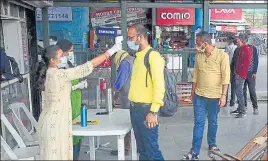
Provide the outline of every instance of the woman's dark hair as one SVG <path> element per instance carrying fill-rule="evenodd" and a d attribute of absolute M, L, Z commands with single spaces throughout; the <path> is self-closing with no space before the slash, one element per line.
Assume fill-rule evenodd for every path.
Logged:
<path fill-rule="evenodd" d="M 58 45 L 60 48 L 61 50 L 62 48 L 63 52 L 66 52 L 70 50 L 73 45 L 71 41 L 64 39 L 63 40 L 59 40 L 56 45 Z"/>
<path fill-rule="evenodd" d="M 57 55 L 57 51 L 60 50 L 60 47 L 56 45 L 51 45 L 46 48 L 45 49 L 43 54 L 42 55 L 42 61 L 37 63 L 35 70 L 35 76 L 34 81 L 35 79 L 35 84 L 36 88 L 40 91 L 44 91 L 45 89 L 45 85 L 46 75 L 48 68 L 50 59 L 55 57 Z"/>

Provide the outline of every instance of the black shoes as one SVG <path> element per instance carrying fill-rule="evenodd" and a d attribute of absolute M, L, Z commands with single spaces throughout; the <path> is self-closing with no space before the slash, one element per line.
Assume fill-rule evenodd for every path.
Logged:
<path fill-rule="evenodd" d="M 245 113 L 240 113 L 236 115 L 235 118 L 243 118 L 247 116 L 247 114 Z"/>
<path fill-rule="evenodd" d="M 229 113 L 235 115 L 239 114 L 239 111 L 237 110 L 233 111 Z"/>

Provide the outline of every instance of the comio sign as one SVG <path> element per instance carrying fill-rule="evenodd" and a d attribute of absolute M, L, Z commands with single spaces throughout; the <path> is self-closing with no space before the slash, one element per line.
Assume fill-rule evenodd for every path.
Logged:
<path fill-rule="evenodd" d="M 157 25 L 162 26 L 187 26 L 194 25 L 195 23 L 195 10 L 192 8 L 160 8 L 158 9 L 157 10 Z"/>

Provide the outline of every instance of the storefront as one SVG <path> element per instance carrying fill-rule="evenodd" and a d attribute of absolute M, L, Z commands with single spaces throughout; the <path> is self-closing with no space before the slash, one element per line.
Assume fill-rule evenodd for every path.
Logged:
<path fill-rule="evenodd" d="M 153 45 L 156 47 L 161 48 L 165 48 L 166 46 L 165 44 L 169 43 L 170 50 L 171 49 L 178 49 L 182 48 L 189 47 L 192 29 L 192 28 L 195 24 L 195 9 L 193 8 L 158 8 L 157 11 L 157 26 L 155 26 L 155 40 L 156 44 Z"/>
<path fill-rule="evenodd" d="M 108 48 L 112 44 L 114 43 L 114 39 L 117 35 L 121 35 L 121 12 L 120 8 L 113 8 L 109 9 L 101 9 L 90 12 L 89 17 L 91 24 L 92 29 L 90 31 L 90 48 Z M 148 10 L 143 8 L 128 8 L 127 11 L 127 25 L 129 26 L 137 24 L 143 24 L 145 25 L 151 22 L 149 17 L 147 16 L 148 12 Z"/>

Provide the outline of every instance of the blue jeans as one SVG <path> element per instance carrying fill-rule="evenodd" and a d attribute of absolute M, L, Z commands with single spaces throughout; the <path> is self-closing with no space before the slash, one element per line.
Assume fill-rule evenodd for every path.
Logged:
<path fill-rule="evenodd" d="M 73 160 L 77 160 L 79 157 L 80 149 L 81 145 L 81 141 L 80 139 L 79 143 L 73 146 Z"/>
<path fill-rule="evenodd" d="M 194 109 L 194 127 L 193 134 L 192 147 L 192 151 L 197 154 L 199 154 L 202 143 L 203 136 L 206 118 L 208 118 L 208 126 L 207 139 L 208 145 L 212 147 L 216 147 L 216 137 L 218 125 L 218 114 L 220 110 L 219 103 L 219 99 L 217 98 L 208 98 L 202 97 L 196 94 L 194 96 L 194 103 L 193 101 Z"/>
<path fill-rule="evenodd" d="M 136 105 L 136 104 L 130 108 L 130 113 L 131 121 L 135 136 L 137 145 L 137 149 L 140 155 L 138 160 L 164 160 L 162 153 L 159 149 L 158 138 L 158 126 L 154 127 L 155 128 L 150 129 L 145 126 L 144 122 L 148 113 L 150 109 L 150 106 L 146 105 Z"/>

